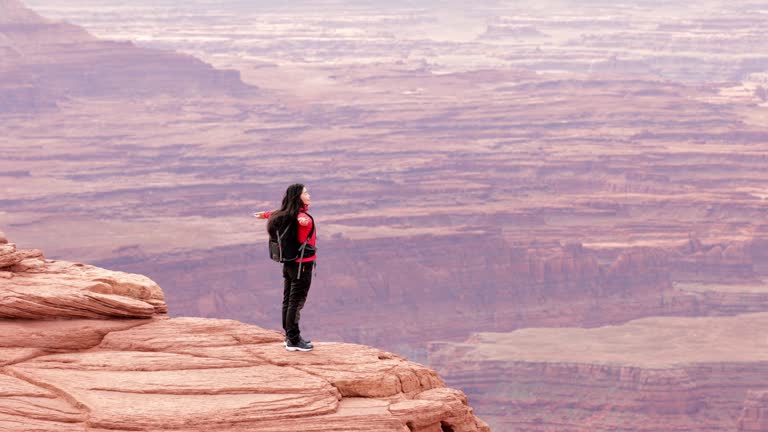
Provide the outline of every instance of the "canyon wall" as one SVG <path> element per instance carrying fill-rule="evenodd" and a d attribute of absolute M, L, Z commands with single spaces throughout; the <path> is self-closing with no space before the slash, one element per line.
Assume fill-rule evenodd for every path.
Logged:
<path fill-rule="evenodd" d="M 576 431 L 683 431 L 766 430 L 762 392 L 768 384 L 768 346 L 763 335 L 753 330 L 768 323 L 768 313 L 757 313 L 732 317 L 646 318 L 619 325 L 592 329 L 558 328 L 523 329 L 510 333 L 477 333 L 463 343 L 437 342 L 430 344 L 430 363 L 443 373 L 451 385 L 461 386 L 475 400 L 484 407 L 487 418 L 500 430 L 551 432 Z"/>
<path fill-rule="evenodd" d="M 763 285 L 759 270 L 761 248 L 755 248 L 754 241 L 708 244 L 697 241 L 699 249 L 673 248 L 588 249 L 577 243 L 562 245 L 558 242 L 517 244 L 489 236 L 467 235 L 452 237 L 427 237 L 354 241 L 338 239 L 321 242 L 318 263 L 304 318 L 308 330 L 321 338 L 377 345 L 410 355 L 423 356 L 425 340 L 464 340 L 472 330 L 505 331 L 534 326 L 598 326 L 653 315 L 727 315 L 768 310 L 768 287 Z M 170 314 L 233 318 L 262 325 L 279 326 L 278 308 L 282 297 L 280 267 L 267 259 L 266 246 L 243 246 L 152 257 L 139 255 L 99 263 L 135 272 L 142 266 L 163 284 L 166 280 L 175 299 Z M 741 253 L 726 259 L 700 251 L 724 249 Z M 704 269 L 686 280 L 679 275 L 693 267 Z M 755 285 L 750 289 L 742 288 L 749 280 Z"/>

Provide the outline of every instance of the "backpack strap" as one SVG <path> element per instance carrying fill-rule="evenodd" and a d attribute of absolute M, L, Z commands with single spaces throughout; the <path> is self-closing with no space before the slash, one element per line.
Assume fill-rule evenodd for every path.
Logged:
<path fill-rule="evenodd" d="M 285 228 L 282 233 L 278 230 L 276 231 L 277 237 L 277 243 L 278 245 L 282 245 L 282 239 L 288 232 L 290 228 L 290 226 L 289 226 Z M 283 259 L 283 252 L 282 247 L 278 247 L 279 253 L 279 257 L 281 263 Z"/>
<path fill-rule="evenodd" d="M 300 278 L 302 269 L 303 262 L 302 262 L 304 255 L 305 249 L 309 239 L 311 238 L 315 231 L 315 227 L 314 218 L 310 214 L 305 212 L 306 215 L 311 219 L 312 223 L 312 227 L 305 240 L 302 244 L 300 248 L 301 252 L 299 259 L 299 267 L 298 271 L 297 278 Z"/>

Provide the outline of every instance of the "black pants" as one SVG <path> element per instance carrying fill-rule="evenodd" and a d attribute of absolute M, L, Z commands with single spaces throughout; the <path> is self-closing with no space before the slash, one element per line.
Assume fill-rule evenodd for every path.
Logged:
<path fill-rule="evenodd" d="M 314 266 L 314 262 L 309 262 L 305 263 L 301 263 L 301 273 L 299 276 L 299 263 L 285 263 L 283 267 L 284 288 L 282 308 L 282 324 L 288 338 L 293 344 L 298 343 L 301 337 L 299 326 L 300 313 L 304 306 L 311 283 Z"/>

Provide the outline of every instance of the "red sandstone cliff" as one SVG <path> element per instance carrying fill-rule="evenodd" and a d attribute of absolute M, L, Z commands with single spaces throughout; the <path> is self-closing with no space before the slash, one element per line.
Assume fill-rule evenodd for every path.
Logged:
<path fill-rule="evenodd" d="M 39 251 L 17 250 L 0 231 L 0 429 L 6 431 L 213 431 L 390 431 L 394 432 L 491 431 L 473 413 L 463 392 L 445 387 L 441 378 L 431 369 L 374 348 L 348 344 L 315 342 L 316 349 L 309 353 L 287 353 L 283 347 L 283 334 L 234 321 L 197 318 L 167 318 L 162 290 L 148 278 L 79 264 L 45 260 Z"/>

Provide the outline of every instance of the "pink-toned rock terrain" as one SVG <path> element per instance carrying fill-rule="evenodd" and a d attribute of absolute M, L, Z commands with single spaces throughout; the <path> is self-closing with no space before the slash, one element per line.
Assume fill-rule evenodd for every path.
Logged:
<path fill-rule="evenodd" d="M 104 270 L 90 265 L 51 260 L 46 260 L 40 250 L 18 250 L 15 244 L 8 243 L 0 231 L 0 277 L 3 288 L 0 292 L 0 318 L 44 319 L 49 318 L 108 318 L 112 317 L 149 318 L 157 314 L 166 314 L 167 309 L 163 293 L 158 285 L 145 276 Z"/>
<path fill-rule="evenodd" d="M 529 432 L 602 431 L 768 431 L 765 391 L 768 387 L 768 340 L 763 330 L 768 323 L 768 313 L 756 313 L 730 317 L 646 318 L 619 325 L 591 329 L 569 328 L 528 328 L 509 333 L 477 333 L 463 343 L 432 343 L 430 347 L 430 363 L 441 371 L 451 385 L 460 386 L 475 400 L 486 407 L 494 407 L 485 414 L 498 430 Z"/>
<path fill-rule="evenodd" d="M 486 424 L 474 416 L 464 393 L 447 387 L 434 371 L 393 354 L 370 347 L 349 344 L 316 342 L 315 351 L 300 354 L 285 352 L 282 333 L 230 320 L 167 317 L 162 290 L 148 278 L 84 265 L 44 259 L 40 251 L 18 250 L 0 234 L 0 430 L 7 431 L 275 431 L 395 431 L 399 432 L 490 431 Z"/>
<path fill-rule="evenodd" d="M 697 8 L 655 2 L 632 5 L 606 1 L 477 2 L 469 15 L 459 3 L 410 6 L 410 2 L 290 2 L 173 2 L 97 0 L 29 0 L 45 19 L 13 0 L 0 3 L 14 18 L 0 23 L 0 94 L 8 95 L 0 112 L 0 225 L 22 248 L 41 247 L 48 257 L 70 259 L 148 276 L 164 287 L 169 315 L 234 319 L 268 328 L 279 328 L 280 272 L 266 257 L 264 225 L 251 212 L 276 207 L 287 183 L 305 181 L 312 192 L 320 246 L 319 266 L 303 318 L 312 340 L 363 343 L 427 362 L 425 340 L 463 342 L 474 331 L 506 332 L 531 326 L 590 327 L 621 323 L 647 316 L 716 316 L 768 311 L 768 106 L 765 102 L 766 16 L 759 2 L 715 0 Z M 83 309 L 95 314 L 110 310 L 115 282 L 73 282 L 71 314 Z M 755 418 L 763 398 L 745 394 L 745 425 Z M 487 395 L 472 407 L 497 419 L 499 402 Z M 148 297 L 134 303 L 136 311 L 154 307 Z"/>

